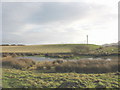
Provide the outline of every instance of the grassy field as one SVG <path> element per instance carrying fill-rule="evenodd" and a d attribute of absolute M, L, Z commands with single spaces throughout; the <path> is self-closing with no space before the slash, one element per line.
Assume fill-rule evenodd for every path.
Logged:
<path fill-rule="evenodd" d="M 75 47 L 82 46 L 88 46 L 89 48 L 93 53 L 94 54 L 96 54 L 102 52 L 108 52 L 109 54 L 112 53 L 118 53 L 118 47 L 116 46 L 104 47 L 100 50 L 96 50 L 99 49 L 101 46 L 100 45 L 88 44 L 89 45 L 85 44 L 55 44 L 51 45 L 32 45 L 20 46 L 0 46 L 0 48 L 2 47 L 2 52 L 5 53 L 71 53 L 71 50 L 75 48 Z"/>
<path fill-rule="evenodd" d="M 99 74 L 87 74 L 71 73 L 42 73 L 30 71 L 25 71 L 13 69 L 3 69 L 3 88 L 118 88 L 119 86 L 118 80 L 118 76 L 117 73 L 113 73 Z"/>
<path fill-rule="evenodd" d="M 33 53 L 69 53 L 72 51 L 70 50 L 77 46 L 84 45 L 84 46 L 87 44 L 55 44 L 53 45 L 34 45 L 20 46 L 2 46 L 2 52 L 8 52 L 8 53 L 12 52 L 16 53 L 14 52 L 18 53 L 16 52 L 24 53 L 28 52 Z M 90 49 L 94 49 L 93 50 L 100 47 L 101 46 L 97 45 L 89 44 L 88 47 L 89 45 Z"/>
<path fill-rule="evenodd" d="M 112 61 L 107 61 L 103 60 L 99 61 L 95 60 L 89 61 L 90 60 L 81 61 L 77 61 L 77 63 L 73 61 L 74 62 L 62 61 L 64 62 L 59 61 L 55 62 L 46 62 L 40 63 L 42 62 L 36 63 L 35 61 L 27 59 L 17 59 L 10 57 L 12 56 L 2 57 L 3 72 L 2 75 L 2 80 L 3 88 L 119 88 L 119 77 L 120 73 L 118 73 L 118 57 Z M 71 53 L 71 50 L 76 47 L 81 45 L 86 46 L 85 44 L 58 44 L 54 45 L 38 45 L 18 46 L 2 46 L 2 52 L 11 53 Z M 103 52 L 114 53 L 118 53 L 118 47 L 113 46 L 111 47 L 103 47 L 102 49 L 98 49 L 101 47 L 98 45 L 94 45 L 91 44 L 87 45 L 90 49 L 91 50 L 95 52 L 92 54 L 100 54 L 99 51 L 105 53 Z M 87 73 L 89 74 L 84 74 Z"/>

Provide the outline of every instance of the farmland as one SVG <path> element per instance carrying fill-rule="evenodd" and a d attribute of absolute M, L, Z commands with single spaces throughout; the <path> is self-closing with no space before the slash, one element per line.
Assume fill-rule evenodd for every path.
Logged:
<path fill-rule="evenodd" d="M 72 48 L 74 48 L 74 47 L 83 45 L 83 46 L 86 44 L 56 44 L 52 45 L 34 45 L 20 46 L 2 46 L 2 52 L 6 52 L 11 53 L 9 52 L 16 53 L 14 52 L 18 53 L 16 52 L 23 53 L 29 52 L 32 53 L 70 53 Z M 95 49 L 101 46 L 97 45 L 89 44 L 88 46 L 92 49 Z"/>
<path fill-rule="evenodd" d="M 2 46 L 1 45 L 2 49 L 3 56 L 9 56 L 7 55 L 18 56 L 36 56 L 34 55 L 40 56 L 54 58 L 60 58 L 67 59 L 65 58 L 72 59 L 78 59 L 84 57 L 94 57 L 98 56 L 102 57 L 107 55 L 112 56 L 117 56 L 119 54 L 118 49 L 118 47 L 116 46 L 103 47 L 99 45 L 89 44 L 54 44 L 52 45 L 34 45 L 18 46 Z M 89 51 L 85 51 L 88 47 Z M 76 52 L 77 50 L 77 54 Z"/>

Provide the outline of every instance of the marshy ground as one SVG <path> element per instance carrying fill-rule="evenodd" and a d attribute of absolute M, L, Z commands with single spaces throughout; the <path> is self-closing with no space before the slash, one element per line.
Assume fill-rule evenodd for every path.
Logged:
<path fill-rule="evenodd" d="M 83 55 L 79 55 L 80 50 L 76 55 L 76 51 L 74 54 L 72 51 L 74 48 L 79 46 L 79 44 L 73 45 L 68 45 L 70 44 L 66 45 L 48 45 L 18 46 L 3 46 L 3 55 L 2 62 L 1 62 L 3 66 L 2 71 L 3 69 L 2 80 L 3 88 L 119 88 L 119 82 L 120 78 L 119 77 L 120 75 L 119 70 L 119 66 L 118 47 L 114 46 L 110 47 L 102 47 L 98 45 L 86 45 L 90 47 L 90 52 L 86 54 L 82 52 Z M 24 58 L 17 58 L 15 57 L 22 56 L 20 57 L 29 56 L 35 56 L 39 57 L 60 58 L 52 61 L 43 61 L 41 62 L 30 59 Z M 84 59 L 90 57 L 95 58 L 92 60 Z M 101 59 L 97 59 L 96 57 L 102 57 Z M 73 59 L 71 60 L 65 60 L 67 59 Z"/>

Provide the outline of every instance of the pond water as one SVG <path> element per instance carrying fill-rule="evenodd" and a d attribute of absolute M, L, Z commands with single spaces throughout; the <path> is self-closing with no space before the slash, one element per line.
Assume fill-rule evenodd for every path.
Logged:
<path fill-rule="evenodd" d="M 21 58 L 26 59 L 30 59 L 38 61 L 53 61 L 57 59 L 53 58 L 49 58 L 43 57 L 31 56 L 26 56 L 22 57 L 15 57 L 19 59 Z"/>
<path fill-rule="evenodd" d="M 60 59 L 61 58 L 49 58 L 45 57 L 31 56 L 26 56 L 22 57 L 15 57 L 19 59 L 21 58 L 26 59 L 30 59 L 38 61 L 52 61 Z M 113 59 L 111 58 L 82 58 L 78 60 L 106 60 L 111 61 Z M 68 60 L 72 61 L 76 59 L 65 59 L 63 60 Z"/>

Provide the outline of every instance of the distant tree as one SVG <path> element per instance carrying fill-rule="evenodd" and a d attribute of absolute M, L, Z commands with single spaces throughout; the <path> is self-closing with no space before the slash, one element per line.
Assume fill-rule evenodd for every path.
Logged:
<path fill-rule="evenodd" d="M 16 46 L 16 44 L 11 44 L 11 46 Z"/>
<path fill-rule="evenodd" d="M 23 44 L 19 44 L 16 46 L 25 46 Z"/>
<path fill-rule="evenodd" d="M 88 54 L 90 50 L 91 49 L 87 46 L 77 46 L 72 49 L 71 50 L 72 53 L 75 54 Z"/>
<path fill-rule="evenodd" d="M 2 46 L 9 46 L 9 44 L 2 44 Z"/>

